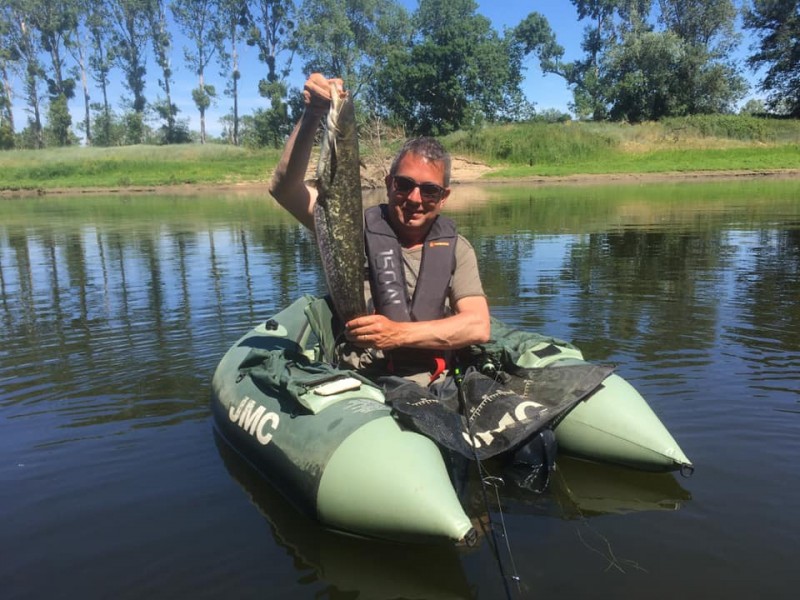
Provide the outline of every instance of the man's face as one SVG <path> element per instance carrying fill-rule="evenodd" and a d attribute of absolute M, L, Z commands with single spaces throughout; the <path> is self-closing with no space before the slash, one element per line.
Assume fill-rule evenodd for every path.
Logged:
<path fill-rule="evenodd" d="M 386 177 L 389 212 L 389 220 L 402 245 L 416 245 L 421 244 L 442 208 L 451 189 L 444 187 L 444 169 L 441 163 L 429 161 L 415 154 L 409 153 L 404 156 L 399 163 L 395 174 Z"/>

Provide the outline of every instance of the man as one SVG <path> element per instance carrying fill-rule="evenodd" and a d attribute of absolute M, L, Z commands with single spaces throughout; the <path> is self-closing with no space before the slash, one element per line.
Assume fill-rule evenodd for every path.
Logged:
<path fill-rule="evenodd" d="M 345 324 L 347 339 L 361 348 L 389 353 L 389 364 L 401 375 L 404 365 L 410 370 L 428 370 L 432 383 L 441 372 L 443 353 L 488 341 L 490 333 L 489 309 L 479 278 L 474 250 L 464 238 L 456 235 L 453 223 L 440 215 L 449 195 L 450 157 L 437 141 L 422 137 L 407 143 L 396 157 L 386 178 L 387 204 L 367 210 L 365 223 L 368 260 L 370 264 L 372 294 L 377 313 L 356 318 Z M 308 229 L 314 229 L 313 208 L 317 198 L 316 190 L 305 185 L 305 176 L 320 119 L 329 110 L 331 83 L 343 90 L 342 82 L 316 73 L 310 76 L 304 86 L 305 111 L 288 140 L 271 182 L 270 194 Z M 405 297 L 398 303 L 396 291 L 384 289 L 376 273 L 378 252 L 391 250 L 393 244 L 399 244 L 401 258 L 391 274 L 404 283 Z M 450 254 L 440 259 L 427 258 L 442 249 L 449 249 Z M 443 273 L 446 285 L 441 286 L 442 293 L 433 289 Z M 431 241 L 429 251 L 424 248 L 433 231 L 438 241 Z M 444 272 L 448 256 L 454 265 L 448 274 Z M 437 306 L 418 306 L 422 297 Z M 423 253 L 426 257 L 425 267 L 421 270 Z"/>

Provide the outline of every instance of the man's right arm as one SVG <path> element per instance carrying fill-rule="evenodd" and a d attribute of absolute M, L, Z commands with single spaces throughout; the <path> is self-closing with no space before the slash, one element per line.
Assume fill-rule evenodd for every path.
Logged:
<path fill-rule="evenodd" d="M 320 74 L 316 73 L 310 76 L 306 82 L 304 89 L 305 110 L 287 141 L 270 183 L 269 193 L 302 224 L 313 231 L 314 227 L 313 213 L 317 195 L 316 190 L 306 185 L 305 178 L 316 134 L 322 116 L 326 114 L 330 105 L 330 83 L 336 83 L 341 91 L 343 87 L 341 80 L 333 79 L 329 80 Z"/>

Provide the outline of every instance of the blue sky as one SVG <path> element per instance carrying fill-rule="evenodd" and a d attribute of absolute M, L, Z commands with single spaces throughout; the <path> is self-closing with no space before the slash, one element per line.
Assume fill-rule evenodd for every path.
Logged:
<path fill-rule="evenodd" d="M 532 11 L 540 12 L 546 17 L 565 51 L 565 60 L 572 60 L 581 57 L 580 42 L 585 23 L 579 23 L 575 9 L 570 0 L 477 0 L 479 13 L 488 17 L 500 33 L 506 27 L 513 27 Z M 542 74 L 535 59 L 531 58 L 526 64 L 523 91 L 528 99 L 535 103 L 537 111 L 552 108 L 567 112 L 571 93 L 560 76 Z M 180 119 L 188 119 L 190 129 L 199 131 L 199 118 L 191 97 L 191 91 L 197 84 L 195 76 L 182 65 L 182 49 L 186 42 L 179 33 L 175 31 L 173 62 L 175 73 L 173 100 L 178 106 Z M 265 76 L 266 66 L 258 61 L 254 48 L 241 45 L 241 58 L 240 114 L 249 114 L 256 108 L 268 106 L 266 101 L 257 94 L 257 81 Z M 218 93 L 217 102 L 206 112 L 207 132 L 213 136 L 221 133 L 218 117 L 231 112 L 232 100 L 223 94 L 225 83 L 218 74 L 219 68 L 214 64 L 206 74 L 206 82 L 216 86 Z M 152 102 L 162 93 L 157 83 L 159 71 L 150 52 L 148 56 L 146 97 Z M 122 74 L 116 69 L 112 74 L 113 83 L 110 95 L 119 112 L 119 99 L 127 93 L 121 85 Z M 14 109 L 16 128 L 21 130 L 27 118 L 21 98 L 16 98 Z M 82 92 L 78 91 L 78 96 L 70 104 L 74 123 L 83 116 Z M 295 71 L 290 79 L 290 85 L 301 87 L 306 76 L 298 68 L 301 61 L 295 58 Z M 411 11 L 417 6 L 417 0 L 400 0 Z M 746 55 L 749 43 L 746 39 L 739 51 L 741 57 Z M 100 90 L 94 90 L 92 102 L 100 101 Z M 746 70 L 745 74 L 753 84 L 756 77 Z M 754 87 L 748 97 L 756 95 Z"/>

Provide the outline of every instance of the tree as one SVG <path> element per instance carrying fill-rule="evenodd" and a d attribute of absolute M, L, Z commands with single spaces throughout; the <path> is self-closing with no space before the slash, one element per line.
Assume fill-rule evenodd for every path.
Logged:
<path fill-rule="evenodd" d="M 100 87 L 102 94 L 103 101 L 101 106 L 89 106 L 96 111 L 103 111 L 100 116 L 95 117 L 95 124 L 102 128 L 97 140 L 93 140 L 90 134 L 91 129 L 87 127 L 87 138 L 98 145 L 107 146 L 112 145 L 112 125 L 114 121 L 108 97 L 108 88 L 110 84 L 109 76 L 114 64 L 114 55 L 109 48 L 111 40 L 111 14 L 105 0 L 89 0 L 88 13 L 85 23 L 89 37 L 90 49 L 88 59 L 89 70 L 93 79 Z"/>
<path fill-rule="evenodd" d="M 50 141 L 59 146 L 69 145 L 73 138 L 71 130 L 71 115 L 68 109 L 68 100 L 75 96 L 75 80 L 71 77 L 67 77 L 65 65 L 67 50 L 73 43 L 73 36 L 77 26 L 78 4 L 70 0 L 55 2 L 48 0 L 26 0 L 25 6 L 28 12 L 30 25 L 36 29 L 41 43 L 41 48 L 50 58 L 49 74 L 46 78 L 50 103 L 48 113 L 48 130 Z"/>
<path fill-rule="evenodd" d="M 223 42 L 224 31 L 221 24 L 221 16 L 217 9 L 218 0 L 175 0 L 172 4 L 172 11 L 176 22 L 186 36 L 193 44 L 193 48 L 184 47 L 184 57 L 187 64 L 198 77 L 198 86 L 192 92 L 192 96 L 200 114 L 200 142 L 204 144 L 206 140 L 205 121 L 205 113 L 216 93 L 214 86 L 206 84 L 204 76 L 205 70 Z"/>
<path fill-rule="evenodd" d="M 224 31 L 225 45 L 218 50 L 222 69 L 221 75 L 226 78 L 227 82 L 225 93 L 232 97 L 233 105 L 230 117 L 230 126 L 226 126 L 230 140 L 233 145 L 239 145 L 241 141 L 239 132 L 240 120 L 238 105 L 239 88 L 238 90 L 240 75 L 238 57 L 238 48 L 242 34 L 247 26 L 249 14 L 245 0 L 219 0 L 219 6 L 221 26 Z"/>
<path fill-rule="evenodd" d="M 347 88 L 358 96 L 363 87 L 369 87 L 378 65 L 390 48 L 407 43 L 411 35 L 411 25 L 407 11 L 395 1 L 377 0 L 304 0 L 299 11 L 295 42 L 299 54 L 305 59 L 304 72 L 308 73 L 317 71 L 344 79 Z"/>
<path fill-rule="evenodd" d="M 91 50 L 91 35 L 88 22 L 93 16 L 91 6 L 77 7 L 76 18 L 76 26 L 73 35 L 73 43 L 67 48 L 76 64 L 72 72 L 80 78 L 84 102 L 84 112 L 83 127 L 86 137 L 86 144 L 90 146 L 92 141 L 91 122 L 91 97 L 89 89 L 89 58 Z"/>
<path fill-rule="evenodd" d="M 658 12 L 653 12 L 653 0 L 571 0 L 581 20 L 588 20 L 582 43 L 585 58 L 567 63 L 560 62 L 560 56 L 542 63 L 543 71 L 555 73 L 565 78 L 573 92 L 573 109 L 579 117 L 627 119 L 631 120 L 656 119 L 664 116 L 721 112 L 729 112 L 746 91 L 746 84 L 730 54 L 739 39 L 734 29 L 736 10 L 732 0 L 657 0 Z M 652 15 L 658 15 L 656 24 L 651 23 Z"/>
<path fill-rule="evenodd" d="M 266 131 L 259 139 L 277 147 L 282 144 L 291 127 L 285 100 L 287 91 L 285 80 L 289 75 L 294 51 L 293 37 L 295 28 L 293 17 L 294 7 L 292 0 L 251 0 L 248 4 L 248 31 L 247 44 L 258 48 L 258 58 L 267 65 L 267 76 L 259 81 L 258 87 L 260 95 L 270 100 L 270 108 L 267 115 L 258 115 L 257 122 L 268 124 Z M 288 58 L 283 65 L 279 65 L 279 59 L 288 53 Z"/>
<path fill-rule="evenodd" d="M 685 50 L 678 36 L 673 33 L 648 31 L 626 35 L 622 43 L 615 46 L 605 54 L 602 63 L 602 86 L 609 100 L 608 116 L 613 120 L 636 122 L 657 119 L 664 116 L 687 114 L 687 107 L 681 103 L 683 97 L 680 89 L 682 82 L 673 75 L 680 70 L 685 59 Z"/>
<path fill-rule="evenodd" d="M 165 94 L 165 98 L 156 102 L 155 110 L 166 123 L 163 129 L 165 143 L 178 143 L 184 136 L 177 131 L 176 126 L 177 107 L 172 101 L 171 93 L 172 77 L 171 51 L 172 41 L 172 36 L 167 24 L 166 0 L 149 0 L 147 15 L 156 63 L 161 68 L 162 76 L 157 82 Z"/>
<path fill-rule="evenodd" d="M 108 5 L 113 28 L 111 39 L 111 55 L 116 65 L 122 70 L 125 79 L 124 84 L 133 97 L 130 103 L 132 110 L 137 115 L 133 121 L 143 126 L 143 116 L 147 103 L 144 93 L 146 69 L 146 45 L 150 37 L 150 30 L 148 26 L 148 0 L 112 0 Z M 144 134 L 142 126 L 131 132 Z M 132 143 L 140 143 L 142 138 L 137 138 Z"/>
<path fill-rule="evenodd" d="M 763 100 L 755 98 L 751 98 L 740 108 L 739 113 L 741 115 L 762 115 L 766 113 L 766 106 Z"/>
<path fill-rule="evenodd" d="M 60 94 L 52 99 L 51 97 L 48 113 L 48 123 L 45 129 L 46 137 L 49 145 L 55 145 L 61 147 L 70 145 L 75 141 L 75 137 L 71 130 L 72 118 L 69 109 L 66 95 Z"/>
<path fill-rule="evenodd" d="M 113 111 L 107 110 L 100 104 L 95 103 L 91 106 L 94 116 L 92 123 L 93 136 L 92 141 L 95 146 L 103 147 L 118 146 L 123 145 L 128 134 L 125 124 Z M 141 133 L 138 139 L 141 139 Z"/>
<path fill-rule="evenodd" d="M 30 140 L 30 144 L 36 148 L 44 148 L 44 142 L 41 114 L 41 100 L 39 88 L 40 81 L 46 76 L 39 60 L 40 46 L 35 35 L 31 22 L 30 6 L 23 0 L 10 0 L 2 5 L 2 11 L 3 20 L 7 25 L 5 41 L 8 45 L 4 52 L 13 59 L 14 67 L 21 77 L 23 82 L 24 94 L 27 105 L 26 110 L 29 114 L 29 124 L 26 129 L 24 139 Z"/>
<path fill-rule="evenodd" d="M 573 88 L 573 108 L 579 117 L 590 117 L 595 120 L 602 120 L 608 116 L 608 91 L 603 79 L 602 61 L 607 52 L 618 44 L 624 35 L 630 36 L 632 32 L 644 33 L 649 30 L 644 20 L 651 4 L 650 0 L 571 0 L 577 11 L 580 20 L 589 20 L 590 24 L 586 26 L 581 46 L 586 55 L 585 59 L 565 64 L 559 72 Z"/>
<path fill-rule="evenodd" d="M 14 125 L 14 118 L 12 108 L 12 98 L 11 69 L 18 57 L 12 44 L 11 23 L 5 20 L 6 13 L 4 9 L 0 14 L 0 86 L 0 132 L 0 148 L 7 149 L 13 147 Z"/>
<path fill-rule="evenodd" d="M 771 110 L 783 112 L 795 118 L 800 117 L 800 0 L 753 0 L 752 5 L 745 11 L 744 26 L 754 31 L 760 38 L 753 54 L 748 57 L 747 62 L 754 69 L 767 67 L 766 73 L 759 84 L 759 89 L 768 94 L 767 103 Z"/>
<path fill-rule="evenodd" d="M 731 0 L 717 0 L 702 2 L 691 0 L 659 0 L 660 20 L 667 30 L 676 34 L 684 47 L 684 60 L 675 75 L 682 83 L 676 90 L 682 96 L 676 103 L 683 105 L 687 114 L 697 114 L 731 112 L 735 103 L 742 98 L 747 89 L 747 85 L 735 62 L 729 58 L 742 37 L 735 32 L 734 26 L 737 10 Z"/>
<path fill-rule="evenodd" d="M 474 0 L 422 0 L 412 19 L 417 35 L 408 45 L 391 49 L 382 70 L 375 78 L 381 100 L 394 117 L 410 127 L 415 133 L 439 135 L 476 124 L 485 119 L 492 121 L 501 119 L 519 91 L 521 56 L 512 53 L 513 40 L 499 37 L 487 18 L 476 13 L 477 6 Z"/>
<path fill-rule="evenodd" d="M 532 54 L 538 58 L 540 68 L 544 74 L 551 73 L 563 74 L 561 59 L 564 53 L 563 47 L 558 44 L 554 33 L 545 17 L 539 13 L 533 12 L 526 16 L 510 33 L 513 51 L 519 56 L 521 73 L 523 59 Z"/>

